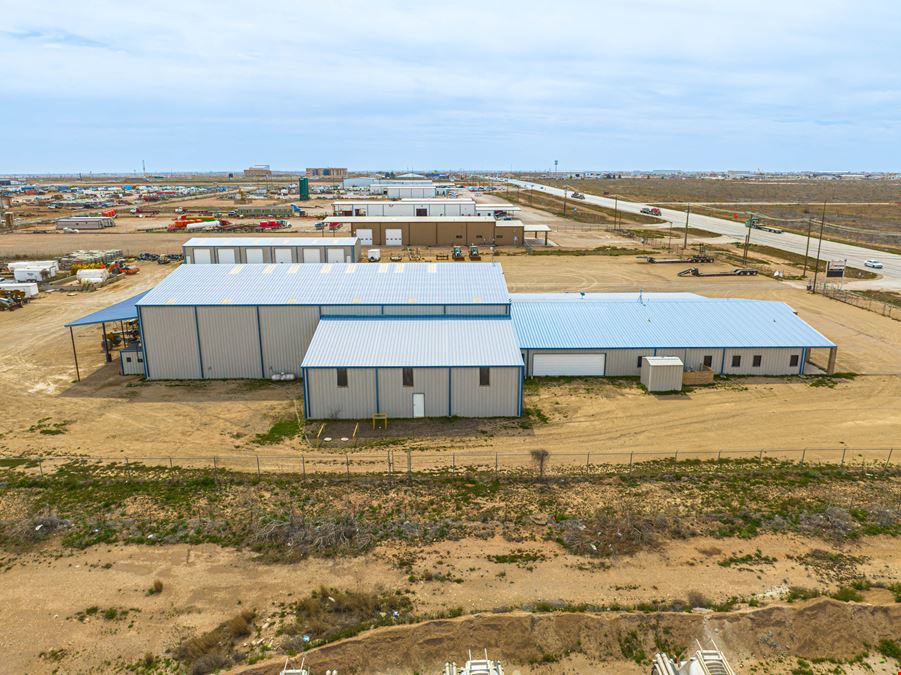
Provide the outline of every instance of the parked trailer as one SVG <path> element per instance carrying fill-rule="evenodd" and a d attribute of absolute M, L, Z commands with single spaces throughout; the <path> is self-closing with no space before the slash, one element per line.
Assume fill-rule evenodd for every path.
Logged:
<path fill-rule="evenodd" d="M 750 268 L 736 268 L 730 272 L 703 272 L 696 267 L 692 267 L 678 273 L 678 276 L 682 277 L 686 277 L 690 276 L 695 277 L 714 277 L 737 276 L 755 276 L 759 274 L 758 270 Z"/>
<path fill-rule="evenodd" d="M 701 255 L 696 255 L 688 258 L 656 258 L 652 256 L 646 256 L 646 262 L 653 264 L 686 263 L 702 264 L 715 262 L 713 256 Z"/>

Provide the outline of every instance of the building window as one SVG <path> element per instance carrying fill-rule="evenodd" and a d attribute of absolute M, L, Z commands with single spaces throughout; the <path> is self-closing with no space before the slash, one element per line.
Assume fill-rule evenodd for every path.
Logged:
<path fill-rule="evenodd" d="M 456 234 L 456 239 L 462 239 L 463 237 L 463 235 L 458 234 L 457 236 Z"/>
<path fill-rule="evenodd" d="M 490 386 L 490 368 L 484 367 L 479 368 L 479 372 L 480 386 Z"/>
<path fill-rule="evenodd" d="M 402 371 L 403 387 L 410 387 L 414 386 L 413 368 L 403 368 Z"/>
<path fill-rule="evenodd" d="M 733 368 L 736 368 L 741 366 L 741 356 L 739 355 L 733 355 L 732 358 L 731 364 Z"/>
<path fill-rule="evenodd" d="M 762 355 L 754 355 L 752 361 L 752 367 L 760 367 L 762 363 Z"/>
<path fill-rule="evenodd" d="M 348 372 L 346 368 L 337 368 L 337 387 L 348 387 Z"/>
<path fill-rule="evenodd" d="M 712 355 L 705 355 L 703 358 L 703 366 L 708 367 L 712 368 L 712 359 L 713 359 Z"/>
<path fill-rule="evenodd" d="M 639 368 L 640 369 L 642 365 L 642 359 L 645 357 L 641 356 L 638 356 L 637 359 L 637 368 Z"/>
<path fill-rule="evenodd" d="M 790 355 L 790 367 L 797 367 L 799 364 L 799 355 Z"/>

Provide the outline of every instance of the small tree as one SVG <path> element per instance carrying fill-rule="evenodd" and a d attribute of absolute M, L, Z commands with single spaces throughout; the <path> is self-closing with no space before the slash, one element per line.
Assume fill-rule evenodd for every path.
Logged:
<path fill-rule="evenodd" d="M 550 452 L 545 449 L 535 449 L 530 452 L 533 461 L 537 465 L 539 473 L 539 477 L 542 481 L 544 479 L 546 466 L 550 456 Z"/>

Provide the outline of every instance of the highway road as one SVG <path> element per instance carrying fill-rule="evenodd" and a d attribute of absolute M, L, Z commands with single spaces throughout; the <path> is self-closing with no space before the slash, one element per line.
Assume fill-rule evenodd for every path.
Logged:
<path fill-rule="evenodd" d="M 843 244 L 823 239 L 820 260 L 846 260 L 848 265 L 864 270 L 864 260 L 876 259 L 885 265 L 882 270 L 869 270 L 881 274 L 883 278 L 866 281 L 846 281 L 846 286 L 876 288 L 901 289 L 901 255 L 893 254 L 858 246 Z M 806 237 L 786 232 L 779 234 L 756 230 L 751 231 L 751 243 L 767 246 L 803 255 L 806 247 Z M 738 241 L 743 241 L 747 230 L 743 223 L 705 215 L 691 214 L 689 218 L 689 226 L 714 232 L 730 237 Z M 562 197 L 564 193 L 563 189 L 516 179 L 498 179 L 525 189 L 529 188 Z M 685 227 L 687 212 L 661 207 L 662 219 L 671 222 L 677 227 Z M 615 205 L 615 199 L 586 193 L 584 201 L 574 201 L 572 205 L 577 206 L 580 202 L 594 204 L 612 209 Z M 618 200 L 618 208 L 627 213 L 640 213 L 641 209 L 652 205 Z M 810 242 L 810 256 L 816 257 L 819 240 L 812 235 Z"/>

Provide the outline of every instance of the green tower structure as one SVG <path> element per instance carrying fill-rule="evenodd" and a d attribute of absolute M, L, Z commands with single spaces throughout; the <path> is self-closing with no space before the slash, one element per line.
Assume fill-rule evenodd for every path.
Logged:
<path fill-rule="evenodd" d="M 309 200 L 310 193 L 309 190 L 309 180 L 306 176 L 299 179 L 299 194 L 300 200 Z"/>

